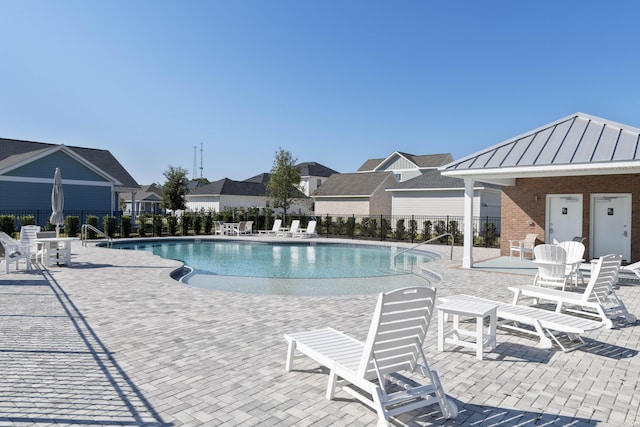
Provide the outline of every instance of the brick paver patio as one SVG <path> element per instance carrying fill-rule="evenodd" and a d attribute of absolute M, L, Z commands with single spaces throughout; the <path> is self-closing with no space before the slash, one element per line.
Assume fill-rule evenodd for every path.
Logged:
<path fill-rule="evenodd" d="M 141 252 L 85 247 L 74 245 L 73 266 L 0 275 L 0 426 L 98 425 L 103 426 L 306 426 L 355 426 L 376 425 L 376 413 L 340 390 L 333 402 L 323 398 L 328 376 L 311 360 L 299 359 L 294 372 L 284 373 L 286 346 L 282 333 L 328 325 L 364 340 L 377 295 L 306 297 L 267 296 L 220 292 L 184 286 L 172 280 L 168 274 L 180 264 Z M 445 425 L 511 426 L 516 425 L 629 426 L 640 425 L 640 330 L 637 325 L 621 325 L 612 330 L 602 328 L 584 335 L 589 345 L 570 353 L 536 348 L 536 341 L 499 330 L 497 349 L 477 361 L 472 350 L 436 352 L 435 340 L 437 328 L 435 315 L 429 333 L 432 342 L 426 348 L 431 367 L 437 369 L 448 395 L 458 404 L 459 416 L 455 421 L 442 420 L 436 407 L 391 419 L 394 425 L 420 426 Z M 511 295 L 506 286 L 531 283 L 531 276 L 459 269 L 460 248 L 456 248 L 454 260 L 435 261 L 432 268 L 444 277 L 435 284 L 440 296 L 463 293 L 508 301 Z M 640 287 L 624 286 L 617 291 L 634 314 L 639 315 Z M 496 256 L 495 250 L 476 250 L 475 258 Z M 446 254 L 447 248 L 430 246 Z"/>

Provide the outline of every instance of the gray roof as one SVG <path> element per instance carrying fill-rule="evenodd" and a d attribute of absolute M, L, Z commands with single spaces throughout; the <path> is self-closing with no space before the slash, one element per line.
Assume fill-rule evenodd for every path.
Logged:
<path fill-rule="evenodd" d="M 370 173 L 359 173 L 337 174 L 332 175 L 313 193 L 312 197 L 352 196 L 368 196 L 372 194 L 388 179 L 390 183 L 395 184 L 397 181 L 391 172 L 372 172 Z"/>
<path fill-rule="evenodd" d="M 582 113 L 574 114 L 448 164 L 439 169 L 448 176 L 491 176 L 509 178 L 532 176 L 548 176 L 628 173 L 638 173 L 632 169 L 640 168 L 640 129 Z"/>
<path fill-rule="evenodd" d="M 104 150 L 69 146 L 64 146 L 110 176 L 121 182 L 123 188 L 139 188 L 138 184 L 127 171 L 115 158 L 108 150 Z M 0 138 L 0 169 L 6 168 L 14 164 L 18 164 L 32 157 L 63 145 Z"/>
<path fill-rule="evenodd" d="M 297 167 L 301 176 L 306 176 L 329 177 L 338 172 L 323 165 L 316 162 L 305 162 L 297 165 Z"/>
<path fill-rule="evenodd" d="M 464 180 L 462 179 L 448 176 L 444 176 L 436 169 L 422 171 L 421 175 L 403 182 L 399 182 L 388 189 L 393 190 L 409 190 L 432 189 L 464 189 Z M 475 186 L 476 188 L 480 186 L 490 188 L 498 189 L 499 187 L 495 185 L 477 182 Z"/>
<path fill-rule="evenodd" d="M 266 196 L 266 188 L 264 183 L 244 181 L 236 181 L 226 178 L 199 187 L 189 192 L 189 195 L 233 195 L 256 196 Z"/>
<path fill-rule="evenodd" d="M 261 173 L 261 174 L 254 176 L 243 181 L 244 182 L 249 182 L 266 184 L 270 179 L 270 174 L 268 173 Z"/>
<path fill-rule="evenodd" d="M 417 155 L 396 151 L 386 158 L 376 159 L 369 159 L 357 170 L 360 172 L 374 171 L 390 158 L 392 156 L 396 154 L 405 158 L 416 165 L 417 168 L 436 168 L 444 165 L 453 160 L 453 158 L 450 153 L 446 153 L 427 155 Z"/>

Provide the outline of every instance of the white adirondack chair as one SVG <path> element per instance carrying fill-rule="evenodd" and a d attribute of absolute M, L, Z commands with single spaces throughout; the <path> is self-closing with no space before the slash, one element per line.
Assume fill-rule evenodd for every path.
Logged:
<path fill-rule="evenodd" d="M 30 248 L 28 244 L 22 244 L 3 232 L 0 232 L 0 260 L 3 260 L 5 265 L 5 273 L 9 274 L 9 268 L 11 263 L 15 262 L 16 270 L 18 270 L 20 261 L 24 259 L 27 271 L 31 269 L 31 261 Z"/>
<path fill-rule="evenodd" d="M 361 342 L 331 328 L 284 335 L 289 344 L 285 370 L 290 371 L 296 350 L 330 369 L 326 398 L 333 399 L 338 378 L 343 379 L 346 384 L 343 389 L 358 399 L 376 410 L 379 418 L 379 425 L 387 425 L 389 417 L 437 403 L 445 418 L 454 418 L 458 415 L 455 403 L 446 397 L 437 373 L 429 368 L 422 348 L 433 311 L 436 294 L 435 288 L 413 287 L 380 294 L 366 341 Z M 430 384 L 420 385 L 402 376 L 402 372 L 415 372 L 417 369 Z"/>
<path fill-rule="evenodd" d="M 567 282 L 571 276 L 573 270 L 573 266 L 567 264 L 567 253 L 560 245 L 543 244 L 535 247 L 534 252 L 535 257 L 534 262 L 539 270 L 534 279 L 534 286 L 549 286 L 560 287 L 564 290 Z"/>
<path fill-rule="evenodd" d="M 530 254 L 533 259 L 534 255 L 534 251 L 535 243 L 537 238 L 537 234 L 529 233 L 531 234 L 527 234 L 524 240 L 509 240 L 510 252 L 510 257 L 513 257 L 513 254 L 517 252 L 521 260 L 524 259 L 526 254 Z"/>

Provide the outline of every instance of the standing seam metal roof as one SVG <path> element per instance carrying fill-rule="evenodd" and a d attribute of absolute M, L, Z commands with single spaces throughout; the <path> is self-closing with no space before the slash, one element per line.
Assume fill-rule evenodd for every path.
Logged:
<path fill-rule="evenodd" d="M 501 143 L 444 166 L 440 170 L 445 171 L 508 168 L 539 166 L 581 165 L 589 163 L 598 163 L 619 162 L 640 160 L 640 129 L 581 113 L 577 113 Z"/>

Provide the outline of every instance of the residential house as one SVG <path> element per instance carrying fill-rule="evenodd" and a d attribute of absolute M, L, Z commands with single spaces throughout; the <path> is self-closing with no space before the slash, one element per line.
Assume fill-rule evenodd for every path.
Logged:
<path fill-rule="evenodd" d="M 270 201 L 267 196 L 266 185 L 271 175 L 264 173 L 255 176 L 243 181 L 237 181 L 226 178 L 195 188 L 186 195 L 187 210 L 193 212 L 197 211 L 220 212 L 227 210 L 239 208 L 245 210 L 252 208 L 270 208 Z M 293 213 L 309 213 L 309 209 L 306 202 L 294 205 L 289 208 L 288 212 Z M 301 192 L 300 194 L 301 198 L 305 197 Z M 273 211 L 279 212 L 280 208 Z"/>
<path fill-rule="evenodd" d="M 464 181 L 458 178 L 443 176 L 438 169 L 429 169 L 421 172 L 418 176 L 396 184 L 386 190 L 392 193 L 392 216 L 432 216 L 445 217 L 449 216 L 464 217 Z M 478 217 L 487 218 L 500 218 L 500 208 L 501 190 L 499 186 L 480 182 L 476 182 L 474 186 L 473 205 Z"/>
<path fill-rule="evenodd" d="M 507 256 L 509 241 L 523 239 L 527 233 L 536 233 L 540 243 L 567 240 L 577 236 L 585 237 L 586 259 L 611 253 L 622 254 L 624 260 L 630 262 L 640 260 L 640 134 L 640 129 L 582 113 L 575 113 L 441 167 L 442 175 L 460 178 L 465 181 L 465 199 L 470 199 L 475 181 L 488 182 L 502 186 L 502 218 L 501 253 Z M 465 233 L 463 267 L 473 267 L 472 239 Z M 473 204 L 465 204 L 465 227 L 473 214 Z"/>
<path fill-rule="evenodd" d="M 392 172 L 399 183 L 419 176 L 423 171 L 440 167 L 454 160 L 450 153 L 427 155 L 416 155 L 395 151 L 387 157 L 379 159 L 368 159 L 358 170 L 359 173 L 379 172 Z"/>
<path fill-rule="evenodd" d="M 300 182 L 299 189 L 308 197 L 328 179 L 332 175 L 338 173 L 334 170 L 316 162 L 305 162 L 297 165 L 300 175 Z"/>
<path fill-rule="evenodd" d="M 392 203 L 391 198 L 392 194 L 385 190 L 398 182 L 393 172 L 370 172 L 368 173 L 357 173 L 335 174 L 329 177 L 312 195 L 315 201 L 315 215 L 363 215 L 367 216 L 380 215 L 390 215 Z"/>
<path fill-rule="evenodd" d="M 161 207 L 162 199 L 162 187 L 155 184 L 141 186 L 143 187 L 136 193 L 135 202 L 135 209 L 132 209 L 132 198 L 123 198 L 125 205 L 125 211 L 127 214 L 131 214 L 132 210 L 137 212 L 139 214 L 145 214 L 164 213 L 164 209 Z"/>
<path fill-rule="evenodd" d="M 111 213 L 120 210 L 119 203 L 121 196 L 138 191 L 139 185 L 111 153 L 106 150 L 10 139 L 0 139 L 0 211 L 4 212 L 15 211 L 51 213 L 51 193 L 55 169 L 60 167 L 65 201 L 65 212 Z M 35 218 L 43 226 L 46 220 Z"/>

